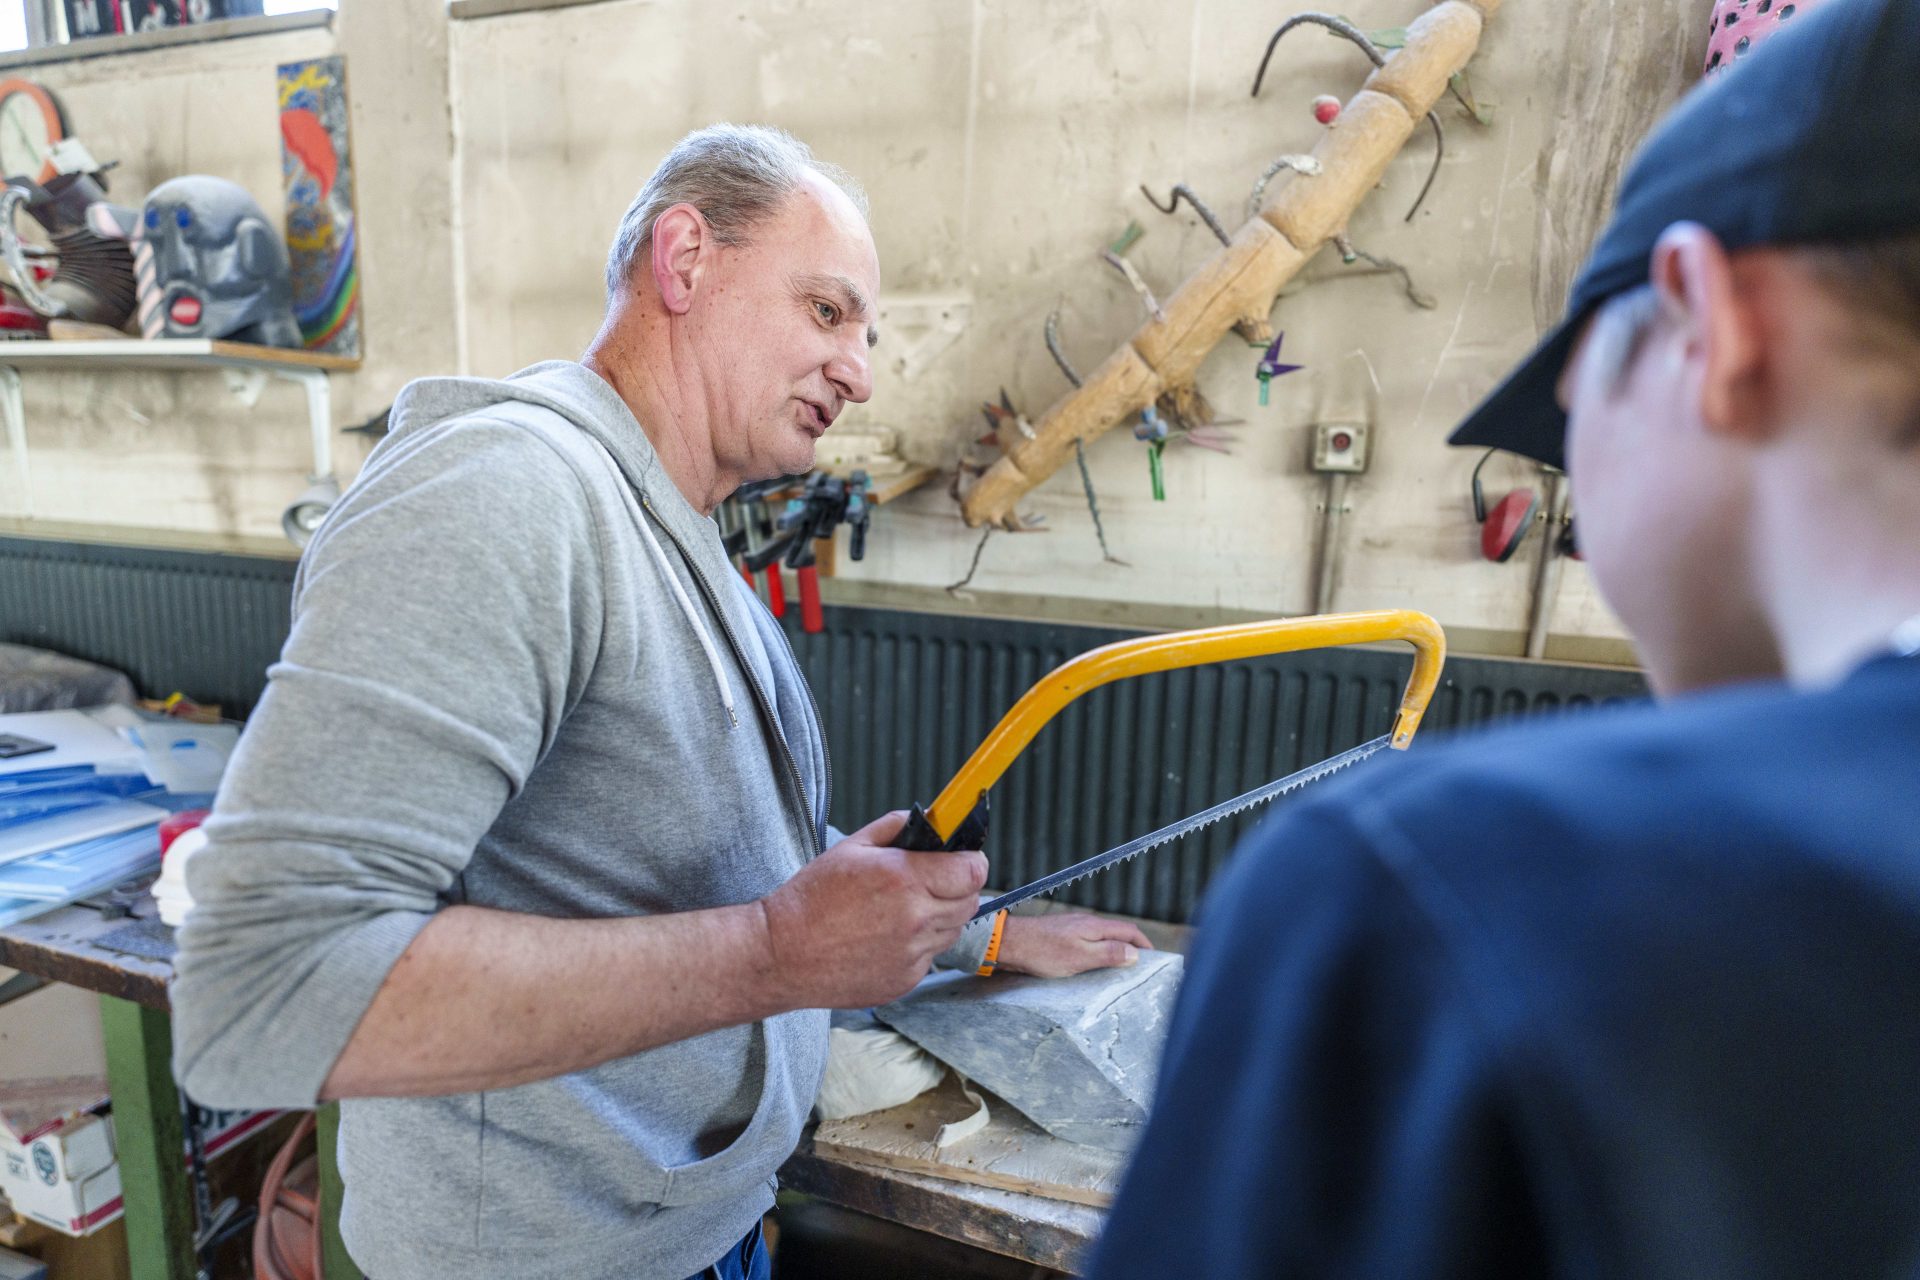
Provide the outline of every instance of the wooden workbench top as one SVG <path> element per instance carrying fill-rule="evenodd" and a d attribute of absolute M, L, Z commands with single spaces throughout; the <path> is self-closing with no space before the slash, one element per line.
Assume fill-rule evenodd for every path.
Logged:
<path fill-rule="evenodd" d="M 127 917 L 109 918 L 96 908 L 73 904 L 0 930 L 0 963 L 33 975 L 162 1010 L 169 1009 L 167 985 L 173 970 L 168 960 L 150 959 L 100 946 L 99 940 L 135 923 Z"/>

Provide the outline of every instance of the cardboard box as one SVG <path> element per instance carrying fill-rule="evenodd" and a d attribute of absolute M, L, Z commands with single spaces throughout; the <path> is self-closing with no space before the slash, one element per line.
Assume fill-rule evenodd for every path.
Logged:
<path fill-rule="evenodd" d="M 23 1142 L 0 1125 L 0 1182 L 16 1213 L 71 1236 L 83 1236 L 120 1217 L 124 1210 L 111 1115 L 89 1114 L 59 1123 Z M 212 1111 L 204 1130 L 205 1151 L 210 1162 L 282 1114 L 278 1111 Z"/>
<path fill-rule="evenodd" d="M 97 995 L 54 983 L 0 1007 L 0 1183 L 19 1215 L 77 1236 L 106 1221 L 104 1204 L 118 1199 L 119 1185 L 110 1123 L 97 1114 L 107 1099 L 105 1060 Z"/>
<path fill-rule="evenodd" d="M 64 1122 L 24 1143 L 0 1127 L 0 1181 L 16 1213 L 70 1235 L 84 1235 L 120 1214 L 120 1183 L 110 1117 L 87 1115 Z"/>
<path fill-rule="evenodd" d="M 120 1217 L 123 1212 L 117 1150 L 107 1096 L 105 1058 L 97 995 L 54 983 L 0 1007 L 0 1187 L 19 1215 L 70 1236 L 83 1236 Z M 273 1121 L 282 1112 L 208 1112 L 203 1134 L 209 1161 Z"/>

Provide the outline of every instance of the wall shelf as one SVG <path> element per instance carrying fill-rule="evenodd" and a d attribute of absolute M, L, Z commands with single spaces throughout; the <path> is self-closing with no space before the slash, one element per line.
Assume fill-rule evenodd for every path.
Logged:
<path fill-rule="evenodd" d="M 231 391 L 251 406 L 269 377 L 299 384 L 306 394 L 312 451 L 312 485 L 338 487 L 332 466 L 330 374 L 360 367 L 356 358 L 209 339 L 162 339 L 114 338 L 79 340 L 25 339 L 0 342 L 0 416 L 4 416 L 9 446 L 21 487 L 25 516 L 33 517 L 31 477 L 20 375 L 24 369 L 84 370 L 221 371 Z M 289 537 L 300 542 L 289 525 Z"/>
<path fill-rule="evenodd" d="M 0 342 L 0 365 L 14 367 L 100 367 L 177 370 L 201 368 L 248 368 L 276 372 L 282 370 L 350 371 L 360 366 L 357 358 L 208 339 L 128 339 L 83 340 L 27 339 Z"/>

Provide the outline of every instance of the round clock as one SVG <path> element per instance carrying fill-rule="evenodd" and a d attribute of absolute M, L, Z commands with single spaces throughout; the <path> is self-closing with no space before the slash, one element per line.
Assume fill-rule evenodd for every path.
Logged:
<path fill-rule="evenodd" d="M 59 102 L 47 88 L 25 79 L 13 78 L 0 81 L 0 177 L 22 177 L 44 184 L 57 175 L 50 154 L 52 147 L 66 137 L 67 121 Z"/>

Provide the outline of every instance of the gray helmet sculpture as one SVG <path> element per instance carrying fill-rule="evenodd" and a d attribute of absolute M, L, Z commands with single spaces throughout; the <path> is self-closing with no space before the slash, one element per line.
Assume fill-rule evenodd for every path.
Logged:
<path fill-rule="evenodd" d="M 171 179 L 150 191 L 133 234 L 140 326 L 146 338 L 219 338 L 294 349 L 304 345 L 293 311 L 290 265 L 286 245 L 251 195 L 237 184 L 217 177 L 194 175 Z"/>

